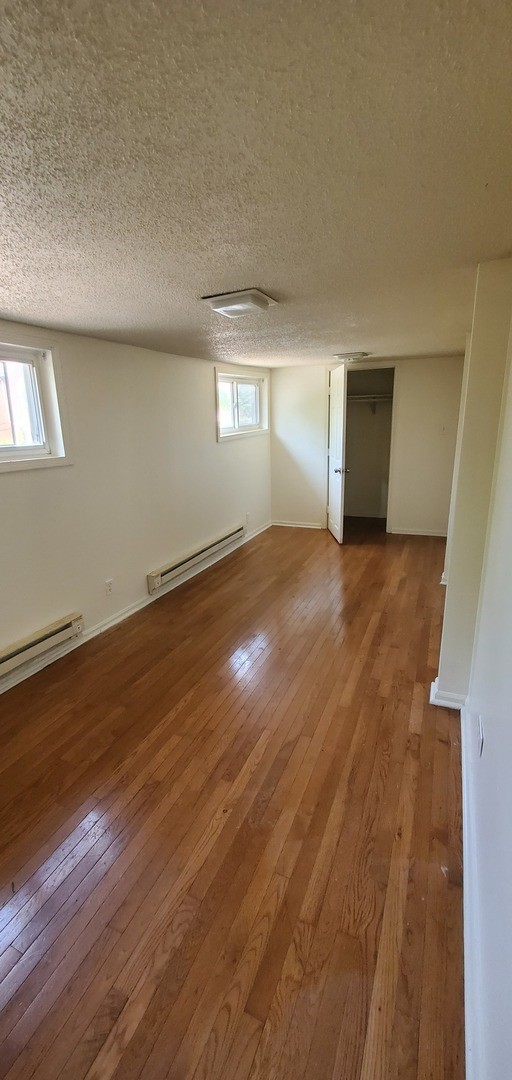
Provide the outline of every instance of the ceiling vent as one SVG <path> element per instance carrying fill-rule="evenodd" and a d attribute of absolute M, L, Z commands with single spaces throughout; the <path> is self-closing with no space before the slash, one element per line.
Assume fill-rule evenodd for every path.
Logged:
<path fill-rule="evenodd" d="M 201 298 L 216 312 L 230 318 L 236 318 L 247 315 L 251 315 L 264 312 L 271 306 L 275 305 L 277 302 L 256 288 L 242 291 L 203 297 Z"/>
<path fill-rule="evenodd" d="M 334 354 L 334 357 L 340 361 L 344 362 L 349 363 L 360 361 L 367 358 L 370 355 L 366 352 L 351 352 L 349 353 L 342 353 Z"/>

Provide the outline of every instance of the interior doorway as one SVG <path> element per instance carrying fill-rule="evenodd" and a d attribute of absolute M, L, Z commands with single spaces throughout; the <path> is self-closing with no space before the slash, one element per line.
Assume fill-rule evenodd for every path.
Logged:
<path fill-rule="evenodd" d="M 351 369 L 345 366 L 330 371 L 328 494 L 328 528 L 339 543 L 343 543 L 344 525 L 349 528 L 351 537 L 357 536 L 358 526 L 363 522 L 385 532 L 387 521 L 394 378 L 394 367 L 388 367 Z"/>

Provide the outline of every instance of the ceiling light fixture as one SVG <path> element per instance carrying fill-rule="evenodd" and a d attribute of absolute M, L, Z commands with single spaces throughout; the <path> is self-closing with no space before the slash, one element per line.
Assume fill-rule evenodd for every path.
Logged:
<path fill-rule="evenodd" d="M 230 318 L 235 318 L 264 312 L 271 306 L 276 305 L 277 301 L 255 288 L 242 291 L 202 297 L 205 302 L 216 312 Z"/>
<path fill-rule="evenodd" d="M 367 358 L 370 354 L 366 352 L 351 352 L 349 353 L 342 353 L 334 354 L 334 357 L 339 360 L 345 362 L 350 363 L 362 360 Z"/>

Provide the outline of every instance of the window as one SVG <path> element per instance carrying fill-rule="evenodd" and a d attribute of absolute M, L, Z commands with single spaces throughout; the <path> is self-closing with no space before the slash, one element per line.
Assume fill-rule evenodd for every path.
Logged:
<path fill-rule="evenodd" d="M 0 346 L 0 470 L 5 471 L 10 468 L 30 467 L 34 464 L 49 464 L 54 459 L 64 457 L 64 451 L 51 354 L 45 351 L 17 346 Z"/>
<path fill-rule="evenodd" d="M 267 381 L 263 376 L 241 376 L 217 372 L 217 425 L 219 438 L 238 436 L 268 430 Z"/>

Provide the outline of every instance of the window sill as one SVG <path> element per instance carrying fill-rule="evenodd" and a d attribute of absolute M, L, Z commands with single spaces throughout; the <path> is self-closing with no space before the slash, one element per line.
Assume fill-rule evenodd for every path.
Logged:
<path fill-rule="evenodd" d="M 254 436 L 268 435 L 271 429 L 267 428 L 261 428 L 244 431 L 239 431 L 223 435 L 219 432 L 217 432 L 217 441 L 221 443 L 233 440 L 245 439 Z"/>
<path fill-rule="evenodd" d="M 43 456 L 20 458 L 9 460 L 5 459 L 0 459 L 0 473 L 6 473 L 52 467 L 65 466 L 71 465 L 72 461 L 68 455 L 58 456 L 47 455 L 49 456 Z"/>

